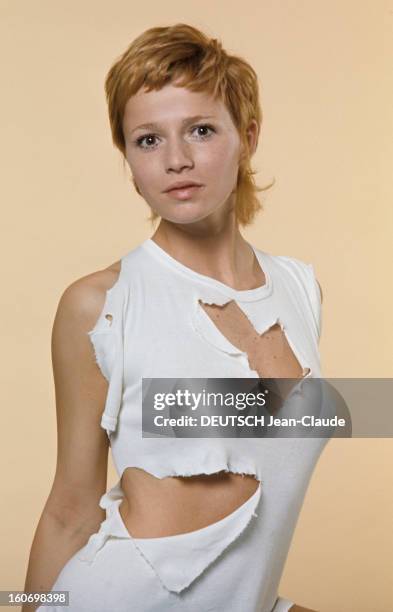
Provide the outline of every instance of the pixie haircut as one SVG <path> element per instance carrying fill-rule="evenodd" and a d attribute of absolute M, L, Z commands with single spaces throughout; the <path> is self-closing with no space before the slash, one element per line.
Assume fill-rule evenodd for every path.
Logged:
<path fill-rule="evenodd" d="M 244 59 L 227 53 L 218 39 L 208 37 L 196 28 L 186 24 L 180 23 L 171 26 L 150 28 L 137 37 L 111 67 L 105 79 L 105 90 L 113 142 L 123 155 L 123 163 L 126 156 L 126 149 L 123 128 L 123 117 L 127 101 L 143 87 L 146 91 L 159 90 L 170 82 L 194 92 L 205 92 L 222 101 L 228 110 L 246 151 L 239 163 L 236 192 L 235 216 L 238 223 L 243 226 L 251 224 L 257 212 L 264 209 L 257 196 L 257 192 L 269 189 L 274 182 L 262 188 L 255 184 L 248 145 L 246 131 L 252 119 L 256 120 L 258 127 L 258 139 L 262 121 L 262 112 L 259 100 L 258 81 L 255 71 Z M 153 210 L 149 218 L 152 223 L 160 216 Z M 141 195 L 134 180 L 136 191 Z"/>

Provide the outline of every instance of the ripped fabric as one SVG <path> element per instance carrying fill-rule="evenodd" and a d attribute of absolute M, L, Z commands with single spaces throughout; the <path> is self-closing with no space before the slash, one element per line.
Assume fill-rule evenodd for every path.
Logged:
<path fill-rule="evenodd" d="M 218 557 L 234 542 L 247 527 L 253 517 L 257 516 L 256 510 L 260 501 L 262 487 L 261 482 L 253 495 L 232 513 L 222 519 L 203 528 L 189 532 L 170 536 L 154 538 L 133 538 L 126 528 L 119 511 L 119 507 L 124 495 L 119 482 L 100 499 L 100 507 L 106 510 L 106 518 L 101 524 L 99 531 L 91 536 L 88 542 L 78 555 L 79 559 L 88 563 L 93 563 L 96 556 L 109 538 L 125 538 L 130 540 L 130 545 L 134 545 L 146 562 L 150 565 L 165 588 L 170 591 L 178 593 L 187 587 Z"/>

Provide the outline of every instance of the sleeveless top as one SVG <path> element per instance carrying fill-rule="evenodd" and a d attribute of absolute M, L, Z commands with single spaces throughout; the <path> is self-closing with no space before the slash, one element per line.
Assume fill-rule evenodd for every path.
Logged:
<path fill-rule="evenodd" d="M 142 437 L 142 378 L 259 378 L 259 373 L 250 368 L 247 354 L 232 344 L 218 329 L 198 302 L 221 305 L 234 300 L 260 335 L 279 322 L 295 356 L 304 370 L 310 369 L 305 378 L 321 376 L 318 344 L 321 330 L 321 302 L 320 293 L 312 265 L 292 257 L 273 255 L 250 245 L 265 276 L 265 285 L 249 290 L 236 290 L 217 280 L 192 270 L 171 256 L 151 239 L 147 239 L 121 258 L 121 269 L 117 281 L 106 293 L 104 306 L 94 327 L 88 334 L 93 345 L 97 363 L 109 384 L 101 424 L 109 438 L 114 465 L 120 479 L 126 467 L 138 467 L 159 478 L 213 473 L 221 471 L 254 475 L 261 483 L 254 495 L 231 515 L 204 529 L 178 536 L 134 540 L 167 589 L 179 592 L 193 581 L 246 527 L 262 499 L 265 514 L 266 561 L 269 586 L 265 593 L 273 601 L 305 493 L 315 465 L 327 439 L 315 438 L 200 438 Z M 119 528 L 114 526 L 112 509 L 117 507 L 123 495 L 119 482 L 100 499 L 100 507 L 107 509 L 108 517 L 99 546 L 112 531 L 117 534 Z M 168 562 L 172 553 L 177 562 L 175 567 Z M 90 552 L 93 556 L 97 551 L 97 540 L 94 544 Z M 157 545 L 165 541 L 165 550 Z M 90 555 L 86 547 L 85 558 Z"/>

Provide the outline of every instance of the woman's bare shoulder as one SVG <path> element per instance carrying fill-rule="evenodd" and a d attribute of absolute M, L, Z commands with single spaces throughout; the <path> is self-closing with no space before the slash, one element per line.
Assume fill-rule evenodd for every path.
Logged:
<path fill-rule="evenodd" d="M 95 271 L 77 279 L 65 288 L 60 298 L 57 310 L 56 318 L 67 318 L 75 323 L 78 321 L 84 328 L 89 329 L 93 325 L 103 306 L 106 293 L 117 281 L 120 273 L 121 259 L 111 264 L 106 268 Z"/>
<path fill-rule="evenodd" d="M 63 294 L 69 296 L 70 294 L 74 297 L 80 294 L 99 293 L 105 292 L 114 285 L 118 278 L 120 272 L 121 260 L 118 260 L 107 267 L 88 274 L 73 281 L 65 290 Z"/>

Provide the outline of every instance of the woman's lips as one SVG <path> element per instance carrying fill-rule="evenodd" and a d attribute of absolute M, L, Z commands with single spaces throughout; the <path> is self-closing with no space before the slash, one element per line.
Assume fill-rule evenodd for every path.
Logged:
<path fill-rule="evenodd" d="M 178 200 L 186 200 L 192 197 L 197 191 L 203 187 L 202 185 L 192 185 L 180 188 L 173 189 L 166 192 L 169 196 Z"/>

